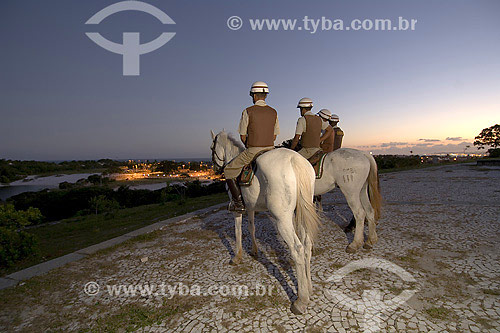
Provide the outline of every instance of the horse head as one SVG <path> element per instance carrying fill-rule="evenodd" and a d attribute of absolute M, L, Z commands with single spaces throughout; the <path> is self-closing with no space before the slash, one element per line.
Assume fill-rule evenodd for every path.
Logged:
<path fill-rule="evenodd" d="M 224 138 L 224 131 L 219 132 L 217 135 L 211 130 L 212 142 L 211 148 L 212 154 L 212 162 L 214 170 L 216 174 L 221 174 L 224 168 L 227 163 L 225 159 L 225 145 L 221 142 Z"/>

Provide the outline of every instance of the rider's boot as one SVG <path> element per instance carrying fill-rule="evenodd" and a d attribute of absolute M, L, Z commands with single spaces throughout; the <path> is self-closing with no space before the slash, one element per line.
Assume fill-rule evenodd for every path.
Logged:
<path fill-rule="evenodd" d="M 230 204 L 229 205 L 228 209 L 229 211 L 240 212 L 244 212 L 245 208 L 242 197 L 241 192 L 236 179 L 227 179 L 226 182 L 230 191 L 232 199 Z"/>

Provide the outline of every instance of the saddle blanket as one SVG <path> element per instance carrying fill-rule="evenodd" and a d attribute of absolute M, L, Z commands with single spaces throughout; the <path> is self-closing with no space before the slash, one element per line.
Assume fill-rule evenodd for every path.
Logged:
<path fill-rule="evenodd" d="M 256 159 L 262 154 L 267 151 L 263 151 L 255 156 L 254 160 L 249 164 L 245 165 L 239 177 L 239 186 L 250 186 L 254 177 L 255 173 L 257 170 Z M 309 160 L 313 167 L 315 171 L 316 179 L 321 179 L 323 172 L 323 166 L 326 153 L 320 151 L 312 156 Z"/>

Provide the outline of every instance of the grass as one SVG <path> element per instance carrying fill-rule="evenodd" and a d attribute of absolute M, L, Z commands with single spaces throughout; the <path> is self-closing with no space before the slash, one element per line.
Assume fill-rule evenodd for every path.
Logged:
<path fill-rule="evenodd" d="M 30 233 L 34 234 L 39 239 L 39 255 L 19 262 L 13 266 L 1 269 L 0 274 L 5 275 L 19 270 L 78 250 L 124 234 L 164 219 L 181 215 L 227 201 L 227 193 L 221 193 L 197 198 L 189 198 L 181 202 L 170 202 L 163 204 L 155 204 L 117 210 L 111 217 L 104 214 L 75 217 L 62 220 L 57 223 L 29 229 Z"/>
<path fill-rule="evenodd" d="M 178 313 L 184 313 L 190 310 L 196 306 L 196 302 L 192 298 L 179 296 L 171 300 L 164 299 L 163 304 L 159 307 L 154 307 L 135 304 L 127 304 L 120 308 L 118 312 L 112 314 L 96 320 L 96 325 L 92 329 L 93 332 L 132 332 L 140 328 L 160 323 Z"/>
<path fill-rule="evenodd" d="M 441 307 L 433 307 L 425 309 L 425 311 L 430 317 L 443 320 L 448 319 L 451 313 L 452 312 L 448 309 Z"/>

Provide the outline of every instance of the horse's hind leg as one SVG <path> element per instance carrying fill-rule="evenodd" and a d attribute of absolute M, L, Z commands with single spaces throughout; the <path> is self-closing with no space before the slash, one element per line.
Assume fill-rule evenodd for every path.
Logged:
<path fill-rule="evenodd" d="M 249 229 L 252 239 L 252 248 L 251 255 L 255 257 L 257 257 L 258 253 L 258 248 L 255 235 L 255 225 L 254 221 L 255 213 L 254 211 L 248 211 Z"/>
<path fill-rule="evenodd" d="M 363 245 L 364 241 L 364 222 L 366 214 L 360 199 L 360 191 L 356 191 L 348 194 L 344 193 L 344 194 L 356 220 L 356 226 L 355 230 L 354 239 L 352 243 L 347 246 L 346 252 L 351 253 L 355 252 Z"/>
<path fill-rule="evenodd" d="M 242 214 L 240 213 L 234 213 L 235 223 L 235 229 L 236 247 L 235 254 L 234 258 L 230 261 L 230 264 L 235 265 L 241 263 L 242 259 Z"/>
<path fill-rule="evenodd" d="M 305 239 L 305 244 L 304 242 L 305 250 L 305 255 L 306 275 L 308 280 L 309 288 L 309 292 L 311 296 L 313 292 L 311 273 L 311 268 L 310 264 L 312 255 L 312 246 L 313 248 L 312 240 L 306 234 Z"/>
<path fill-rule="evenodd" d="M 320 195 L 315 195 L 314 198 L 313 202 L 315 202 L 317 206 L 319 211 L 323 212 L 322 201 L 322 196 Z"/>
<path fill-rule="evenodd" d="M 310 295 L 312 295 L 313 290 L 312 285 L 310 263 L 312 255 L 312 249 L 313 245 L 312 241 L 309 236 L 305 233 L 305 229 L 301 226 L 299 226 L 299 230 L 298 235 L 301 242 L 304 246 L 305 250 L 305 266 L 306 274 L 308 282 L 308 286 Z"/>
<path fill-rule="evenodd" d="M 308 278 L 306 272 L 305 257 L 305 249 L 298 237 L 294 229 L 292 218 L 291 216 L 287 219 L 277 218 L 277 227 L 280 234 L 288 246 L 292 257 L 295 263 L 298 285 L 298 291 L 297 289 L 298 298 L 292 305 L 291 309 L 294 314 L 303 314 L 306 310 L 310 298 Z"/>
<path fill-rule="evenodd" d="M 367 189 L 367 183 L 362 188 L 360 197 L 362 205 L 366 213 L 366 218 L 368 222 L 368 227 L 369 231 L 367 240 L 364 245 L 364 248 L 369 249 L 373 247 L 378 241 L 378 237 L 376 232 L 375 213 L 373 208 L 370 202 Z"/>

